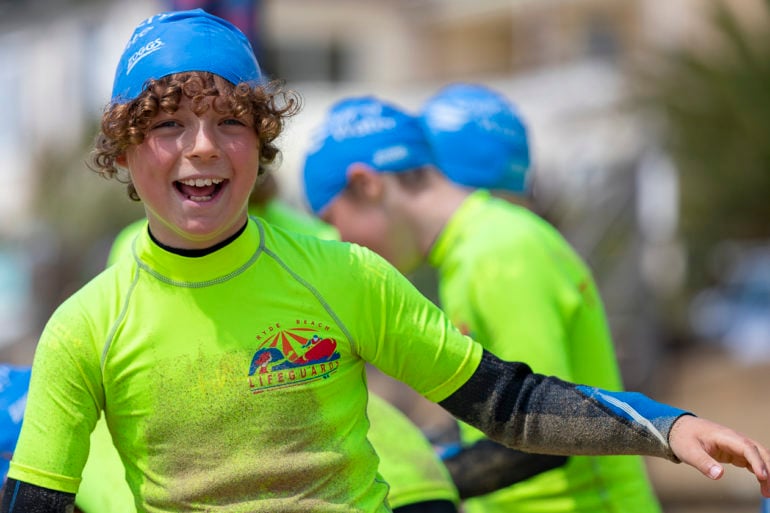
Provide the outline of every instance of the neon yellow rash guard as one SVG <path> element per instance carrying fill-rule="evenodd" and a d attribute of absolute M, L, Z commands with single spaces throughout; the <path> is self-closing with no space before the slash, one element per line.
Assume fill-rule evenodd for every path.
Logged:
<path fill-rule="evenodd" d="M 377 456 L 367 438 L 365 363 L 369 362 L 433 401 L 443 401 L 471 377 L 481 360 L 482 347 L 464 335 L 402 275 L 379 256 L 359 246 L 288 232 L 252 218 L 235 241 L 206 256 L 194 258 L 168 253 L 153 243 L 146 231 L 134 241 L 133 258 L 121 258 L 61 304 L 46 325 L 36 350 L 25 420 L 8 477 L 55 490 L 76 493 L 89 450 L 88 439 L 102 410 L 123 463 L 138 512 L 204 511 L 253 512 L 386 512 L 387 487 L 377 472 Z"/>
<path fill-rule="evenodd" d="M 430 263 L 437 268 L 439 277 L 439 296 L 443 309 L 457 326 L 502 359 L 527 362 L 536 372 L 609 390 L 621 390 L 622 384 L 603 305 L 590 271 L 581 259 L 555 228 L 529 210 L 492 197 L 487 191 L 479 190 L 470 195 L 454 215 L 440 235 L 429 256 Z M 660 507 L 654 495 L 641 456 L 576 457 L 572 456 L 566 465 L 490 494 L 465 501 L 464 506 L 469 513 L 515 511 L 519 513 L 549 512 L 556 513 L 660 513 Z M 473 427 L 461 424 L 462 440 L 471 443 L 485 436 Z"/>
<path fill-rule="evenodd" d="M 367 410 L 370 422 L 368 437 L 380 459 L 379 472 L 389 485 L 388 502 L 394 508 L 425 501 L 448 500 L 459 503 L 458 493 L 447 470 L 420 429 L 398 410 L 380 397 L 370 394 Z M 119 512 L 105 507 L 92 507 L 106 502 L 122 505 L 128 502 L 133 510 L 130 491 L 122 474 L 122 466 L 114 448 L 99 443 L 99 453 L 89 457 L 77 497 L 77 502 L 85 512 L 100 511 Z M 250 212 L 279 227 L 329 240 L 337 240 L 339 236 L 335 228 L 315 218 L 296 211 L 278 200 L 273 200 L 265 205 L 250 205 Z M 133 241 L 147 225 L 146 219 L 141 219 L 129 225 L 118 233 L 109 254 L 107 264 L 111 265 L 122 255 L 130 255 Z M 100 421 L 91 438 L 98 437 L 101 442 L 103 438 L 101 426 L 105 423 Z M 86 471 L 93 475 L 111 476 L 109 480 L 88 478 Z M 91 450 L 93 454 L 95 445 L 92 440 Z"/>
<path fill-rule="evenodd" d="M 439 458 L 428 439 L 424 435 L 403 413 L 382 398 L 374 394 L 370 394 L 367 410 L 371 426 L 368 437 L 380 456 L 379 472 L 387 480 L 390 487 L 388 501 L 392 509 L 426 501 L 447 500 L 459 505 L 459 495 L 446 468 Z"/>
<path fill-rule="evenodd" d="M 390 487 L 387 498 L 390 507 L 394 509 L 426 501 L 447 500 L 459 505 L 459 495 L 446 468 L 423 433 L 403 413 L 376 394 L 370 393 L 367 408 L 367 414 L 371 425 L 367 437 L 377 452 L 380 459 L 378 470 Z M 76 505 L 86 513 L 132 513 L 136 511 L 132 494 L 125 479 L 123 465 L 113 443 L 106 424 L 101 418 L 92 433 L 88 459 L 82 474 L 82 481 L 76 496 Z"/>
<path fill-rule="evenodd" d="M 371 426 L 367 435 L 380 459 L 378 470 L 389 485 L 388 503 L 392 509 L 427 501 L 446 500 L 459 505 L 460 499 L 451 477 L 428 440 L 412 421 L 384 399 L 370 392 L 366 410 Z M 91 434 L 91 445 L 74 504 L 86 513 L 135 513 L 134 499 L 124 475 L 123 464 L 114 446 L 105 422 L 100 418 Z"/>

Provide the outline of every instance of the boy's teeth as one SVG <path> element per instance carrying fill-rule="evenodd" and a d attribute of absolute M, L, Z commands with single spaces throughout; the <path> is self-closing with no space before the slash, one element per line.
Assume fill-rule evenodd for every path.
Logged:
<path fill-rule="evenodd" d="M 191 179 L 181 180 L 181 184 L 182 183 L 189 186 L 193 186 L 200 187 L 209 186 L 221 183 L 224 179 L 198 178 L 195 179 Z"/>

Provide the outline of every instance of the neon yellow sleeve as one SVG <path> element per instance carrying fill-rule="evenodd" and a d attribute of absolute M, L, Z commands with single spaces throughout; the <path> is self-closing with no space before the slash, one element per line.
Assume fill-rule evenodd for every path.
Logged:
<path fill-rule="evenodd" d="M 71 493 L 76 493 L 81 480 L 80 476 L 89 452 L 89 438 L 98 418 L 104 399 L 100 369 L 100 355 L 90 343 L 93 339 L 87 321 L 69 316 L 72 298 L 59 307 L 43 331 L 36 350 L 24 422 L 8 475 L 12 478 L 55 490 Z M 44 465 L 26 466 L 27 461 L 40 463 L 39 447 L 46 447 L 49 456 Z M 47 419 L 46 426 L 34 419 Z M 46 468 L 45 473 L 35 468 Z"/>
<path fill-rule="evenodd" d="M 462 334 L 436 305 L 426 299 L 407 278 L 377 254 L 364 248 L 352 245 L 353 250 L 364 266 L 365 274 L 358 279 L 367 281 L 364 286 L 360 286 L 356 302 L 347 304 L 354 309 L 349 311 L 350 318 L 357 318 L 356 330 L 359 334 L 358 340 L 368 342 L 355 347 L 361 357 L 392 377 L 408 384 L 419 393 L 433 402 L 440 402 L 454 392 L 472 376 L 481 360 L 483 347 Z M 354 282 L 331 278 L 336 281 L 337 294 L 346 294 Z"/>

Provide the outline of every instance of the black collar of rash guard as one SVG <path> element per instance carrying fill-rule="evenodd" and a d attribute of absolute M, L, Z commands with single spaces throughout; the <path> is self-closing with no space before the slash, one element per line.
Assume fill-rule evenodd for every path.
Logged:
<path fill-rule="evenodd" d="M 152 233 L 148 228 L 149 235 L 152 241 L 161 248 L 171 253 L 186 257 L 202 257 L 212 253 L 228 245 L 240 236 L 245 230 L 248 223 L 248 220 L 236 233 L 224 240 L 208 248 L 198 249 L 186 249 L 171 247 L 160 242 Z"/>

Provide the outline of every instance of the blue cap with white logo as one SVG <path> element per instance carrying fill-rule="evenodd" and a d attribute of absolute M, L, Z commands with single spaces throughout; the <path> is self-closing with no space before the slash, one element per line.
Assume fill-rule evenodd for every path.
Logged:
<path fill-rule="evenodd" d="M 506 190 L 520 194 L 527 190 L 530 167 L 530 154 L 526 127 L 511 103 L 499 93 L 483 85 L 471 84 L 453 84 L 442 89 L 424 104 L 420 118 L 433 151 L 438 166 L 448 178 L 459 184 L 472 187 Z"/>
<path fill-rule="evenodd" d="M 237 85 L 242 82 L 257 85 L 262 81 L 261 71 L 250 43 L 244 34 L 232 24 L 201 9 L 167 12 L 150 17 L 137 26 L 126 46 L 117 67 L 112 94 L 112 104 L 128 103 L 140 95 L 149 80 L 158 79 L 171 74 L 192 71 L 212 72 Z"/>
<path fill-rule="evenodd" d="M 17 442 L 20 431 L 26 405 L 27 394 L 32 370 L 28 367 L 19 367 L 0 363 L 0 484 L 4 481 L 9 467 L 9 463 Z"/>
<path fill-rule="evenodd" d="M 304 185 L 306 197 L 314 213 L 319 214 L 347 185 L 347 174 L 349 166 L 355 163 L 362 163 L 380 172 L 401 172 L 433 164 L 433 156 L 418 119 L 393 105 L 371 96 L 346 98 L 333 105 L 328 112 L 324 121 L 313 134 L 304 165 Z"/>

